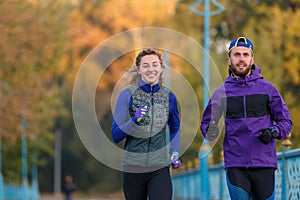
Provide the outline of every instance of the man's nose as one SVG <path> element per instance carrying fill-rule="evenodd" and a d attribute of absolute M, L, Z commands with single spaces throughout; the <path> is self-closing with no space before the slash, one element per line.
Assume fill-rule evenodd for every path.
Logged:
<path fill-rule="evenodd" d="M 244 61 L 245 60 L 245 56 L 241 55 L 240 58 L 241 61 Z"/>

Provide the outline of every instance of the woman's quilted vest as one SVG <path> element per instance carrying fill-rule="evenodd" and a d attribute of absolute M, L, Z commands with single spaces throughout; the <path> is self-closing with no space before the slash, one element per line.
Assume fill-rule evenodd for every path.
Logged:
<path fill-rule="evenodd" d="M 123 165 L 129 166 L 150 167 L 159 167 L 168 166 L 170 163 L 168 150 L 169 148 L 169 144 L 168 137 L 166 133 L 166 128 L 168 120 L 169 114 L 169 91 L 166 87 L 161 87 L 158 91 L 154 93 L 150 93 L 146 92 L 136 85 L 129 88 L 131 94 L 132 100 L 132 104 L 129 110 L 129 113 L 131 117 L 135 115 L 136 110 L 139 108 L 146 107 L 148 110 L 145 116 L 139 124 L 139 127 L 126 139 L 125 146 L 125 151 L 123 159 Z"/>

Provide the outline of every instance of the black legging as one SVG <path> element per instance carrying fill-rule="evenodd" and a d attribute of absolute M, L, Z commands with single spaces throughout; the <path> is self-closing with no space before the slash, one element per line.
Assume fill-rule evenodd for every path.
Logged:
<path fill-rule="evenodd" d="M 226 172 L 227 178 L 227 183 L 230 195 L 232 200 L 249 200 L 250 198 L 253 200 L 274 200 L 275 176 L 275 168 L 227 168 Z"/>
<path fill-rule="evenodd" d="M 172 183 L 168 166 L 163 168 L 152 172 L 142 173 L 133 173 L 123 172 L 123 187 L 124 193 L 126 200 L 147 200 L 147 197 L 149 197 L 149 200 L 172 200 Z"/>

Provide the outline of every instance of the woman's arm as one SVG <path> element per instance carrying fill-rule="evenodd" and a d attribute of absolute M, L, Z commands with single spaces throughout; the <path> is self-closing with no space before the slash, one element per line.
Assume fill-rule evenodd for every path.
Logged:
<path fill-rule="evenodd" d="M 114 113 L 112 124 L 112 138 L 115 143 L 118 143 L 130 135 L 138 126 L 130 117 L 129 114 L 130 96 L 130 92 L 127 88 L 120 93 L 120 94 L 117 101 Z"/>
<path fill-rule="evenodd" d="M 179 154 L 180 146 L 180 118 L 179 114 L 177 101 L 176 96 L 172 93 L 170 93 L 169 98 L 169 117 L 168 124 L 170 131 L 170 144 L 171 142 L 170 149 L 170 153 L 174 152 L 178 152 Z"/>

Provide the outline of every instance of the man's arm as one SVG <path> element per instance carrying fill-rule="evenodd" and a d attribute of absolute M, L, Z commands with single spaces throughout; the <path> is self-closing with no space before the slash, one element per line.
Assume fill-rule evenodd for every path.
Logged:
<path fill-rule="evenodd" d="M 289 110 L 282 97 L 279 93 L 274 86 L 274 90 L 273 90 L 270 102 L 271 116 L 275 123 L 272 127 L 274 127 L 277 133 L 276 138 L 279 139 L 283 139 L 287 137 L 290 133 L 292 128 L 292 122 Z"/>

